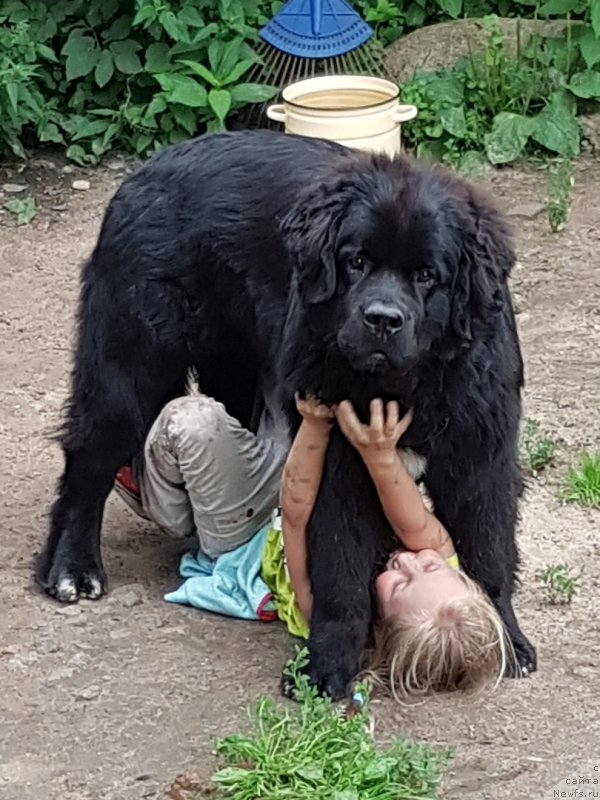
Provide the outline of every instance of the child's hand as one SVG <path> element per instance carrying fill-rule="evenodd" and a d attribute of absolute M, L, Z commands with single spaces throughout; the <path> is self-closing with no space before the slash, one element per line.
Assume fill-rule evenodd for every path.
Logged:
<path fill-rule="evenodd" d="M 295 398 L 297 410 L 302 416 L 304 421 L 312 425 L 323 427 L 329 429 L 335 421 L 335 409 L 322 403 L 316 398 L 310 395 L 302 400 L 296 392 Z"/>
<path fill-rule="evenodd" d="M 398 441 L 408 428 L 412 420 L 412 409 L 400 419 L 399 412 L 399 404 L 395 401 L 388 402 L 386 409 L 381 399 L 373 399 L 370 404 L 370 425 L 362 424 L 356 415 L 350 401 L 342 401 L 336 409 L 336 417 L 340 428 L 348 440 L 361 455 L 366 464 L 385 459 L 394 454 Z"/>

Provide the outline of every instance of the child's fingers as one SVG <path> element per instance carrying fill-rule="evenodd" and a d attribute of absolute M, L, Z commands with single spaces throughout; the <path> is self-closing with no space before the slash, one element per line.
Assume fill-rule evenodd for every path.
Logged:
<path fill-rule="evenodd" d="M 397 428 L 399 421 L 399 405 L 397 401 L 391 401 L 387 403 L 385 425 L 385 436 L 392 436 Z"/>
<path fill-rule="evenodd" d="M 411 423 L 413 419 L 413 409 L 410 409 L 400 420 L 398 424 L 397 429 L 400 436 L 407 430 Z"/>
<path fill-rule="evenodd" d="M 370 407 L 370 427 L 373 432 L 381 434 L 384 428 L 384 408 L 383 401 L 378 398 L 371 400 Z"/>
<path fill-rule="evenodd" d="M 340 403 L 337 407 L 336 416 L 339 426 L 346 438 L 352 441 L 362 443 L 364 438 L 364 427 L 360 422 L 354 411 L 352 404 L 345 400 Z"/>

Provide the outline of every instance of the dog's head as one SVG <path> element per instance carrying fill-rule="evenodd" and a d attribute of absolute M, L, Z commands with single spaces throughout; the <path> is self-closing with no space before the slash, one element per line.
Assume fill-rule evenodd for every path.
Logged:
<path fill-rule="evenodd" d="M 484 196 L 451 174 L 401 158 L 391 161 L 384 157 L 356 154 L 352 168 L 311 189 L 283 221 L 282 229 L 296 272 L 297 285 L 307 324 L 359 372 L 407 374 L 430 352 L 444 353 L 447 359 L 481 333 L 504 302 L 506 280 L 515 259 L 506 226 Z"/>

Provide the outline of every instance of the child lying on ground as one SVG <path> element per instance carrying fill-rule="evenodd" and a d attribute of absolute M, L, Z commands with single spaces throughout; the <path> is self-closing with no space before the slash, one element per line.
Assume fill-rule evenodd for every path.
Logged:
<path fill-rule="evenodd" d="M 312 399 L 296 401 L 303 420 L 285 464 L 281 486 L 281 516 L 274 514 L 268 523 L 269 503 L 280 477 L 283 453 L 272 441 L 257 438 L 227 415 L 222 405 L 200 394 L 172 401 L 159 416 L 148 437 L 142 462 L 133 473 L 127 468 L 118 475 L 116 488 L 135 509 L 176 535 L 197 533 L 201 551 L 183 556 L 181 567 L 184 584 L 165 599 L 241 618 L 282 619 L 294 635 L 307 638 L 313 600 L 307 568 L 306 531 L 319 488 L 331 428 L 336 422 L 363 460 L 373 480 L 389 522 L 402 548 L 392 554 L 375 584 L 379 617 L 374 633 L 375 644 L 368 666 L 369 672 L 387 684 L 395 698 L 460 689 L 478 693 L 500 680 L 506 664 L 506 640 L 501 619 L 480 586 L 458 570 L 458 562 L 450 536 L 427 507 L 396 446 L 411 422 L 410 413 L 400 420 L 398 404 L 372 401 L 370 425 L 361 424 L 347 400 L 332 410 Z"/>

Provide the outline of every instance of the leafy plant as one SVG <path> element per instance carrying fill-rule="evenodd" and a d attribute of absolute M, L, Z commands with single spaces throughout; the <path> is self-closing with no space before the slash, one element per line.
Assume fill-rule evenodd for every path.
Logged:
<path fill-rule="evenodd" d="M 593 26 L 583 24 L 563 38 L 549 39 L 534 38 L 514 57 L 507 50 L 495 16 L 481 20 L 489 35 L 483 53 L 461 60 L 454 69 L 418 75 L 402 88 L 403 101 L 414 103 L 419 109 L 419 116 L 406 130 L 405 141 L 416 148 L 418 154 L 448 161 L 460 166 L 463 159 L 476 152 L 485 154 L 490 163 L 497 165 L 509 163 L 526 154 L 548 154 L 571 160 L 579 154 L 581 131 L 576 115 L 588 102 L 600 100 L 600 73 L 595 70 L 600 61 L 600 47 Z"/>
<path fill-rule="evenodd" d="M 18 155 L 24 156 L 23 139 L 31 129 L 38 140 L 67 143 L 67 156 L 81 164 L 92 164 L 114 146 L 142 155 L 200 131 L 223 129 L 232 115 L 246 103 L 263 102 L 274 96 L 275 88 L 246 82 L 245 76 L 259 58 L 253 48 L 257 38 L 257 29 L 265 20 L 266 0 L 89 0 L 62 0 L 48 5 L 40 0 L 5 0 L 0 15 L 0 108 L 0 139 Z"/>
<path fill-rule="evenodd" d="M 580 575 L 573 574 L 572 569 L 565 564 L 550 565 L 541 573 L 539 577 L 545 588 L 549 602 L 552 604 L 570 604 L 579 590 L 579 583 Z"/>
<path fill-rule="evenodd" d="M 521 432 L 520 441 L 521 461 L 524 467 L 533 474 L 536 474 L 552 463 L 555 453 L 556 443 L 542 432 L 539 421 L 531 418 L 526 418 Z"/>
<path fill-rule="evenodd" d="M 4 207 L 13 215 L 18 226 L 28 224 L 35 216 L 37 212 L 34 198 L 28 197 L 23 199 L 19 198 L 8 200 L 4 203 Z"/>
<path fill-rule="evenodd" d="M 584 506 L 600 508 L 600 450 L 593 454 L 587 452 L 583 453 L 577 463 L 570 467 L 567 474 L 565 486 L 561 494 L 561 499 L 570 502 L 575 502 Z"/>
<path fill-rule="evenodd" d="M 217 744 L 217 754 L 225 764 L 212 779 L 220 788 L 219 797 L 235 800 L 252 800 L 259 797 L 268 797 L 277 800 L 411 800 L 437 798 L 442 768 L 450 753 L 435 752 L 428 745 L 416 744 L 397 737 L 386 750 L 377 748 L 366 728 L 368 710 L 366 706 L 354 716 L 347 719 L 340 715 L 329 699 L 320 697 L 302 672 L 306 659 L 306 649 L 299 652 L 290 669 L 300 707 L 276 706 L 271 698 L 261 698 L 250 715 L 251 731 L 246 735 L 236 734 L 225 737 Z"/>

